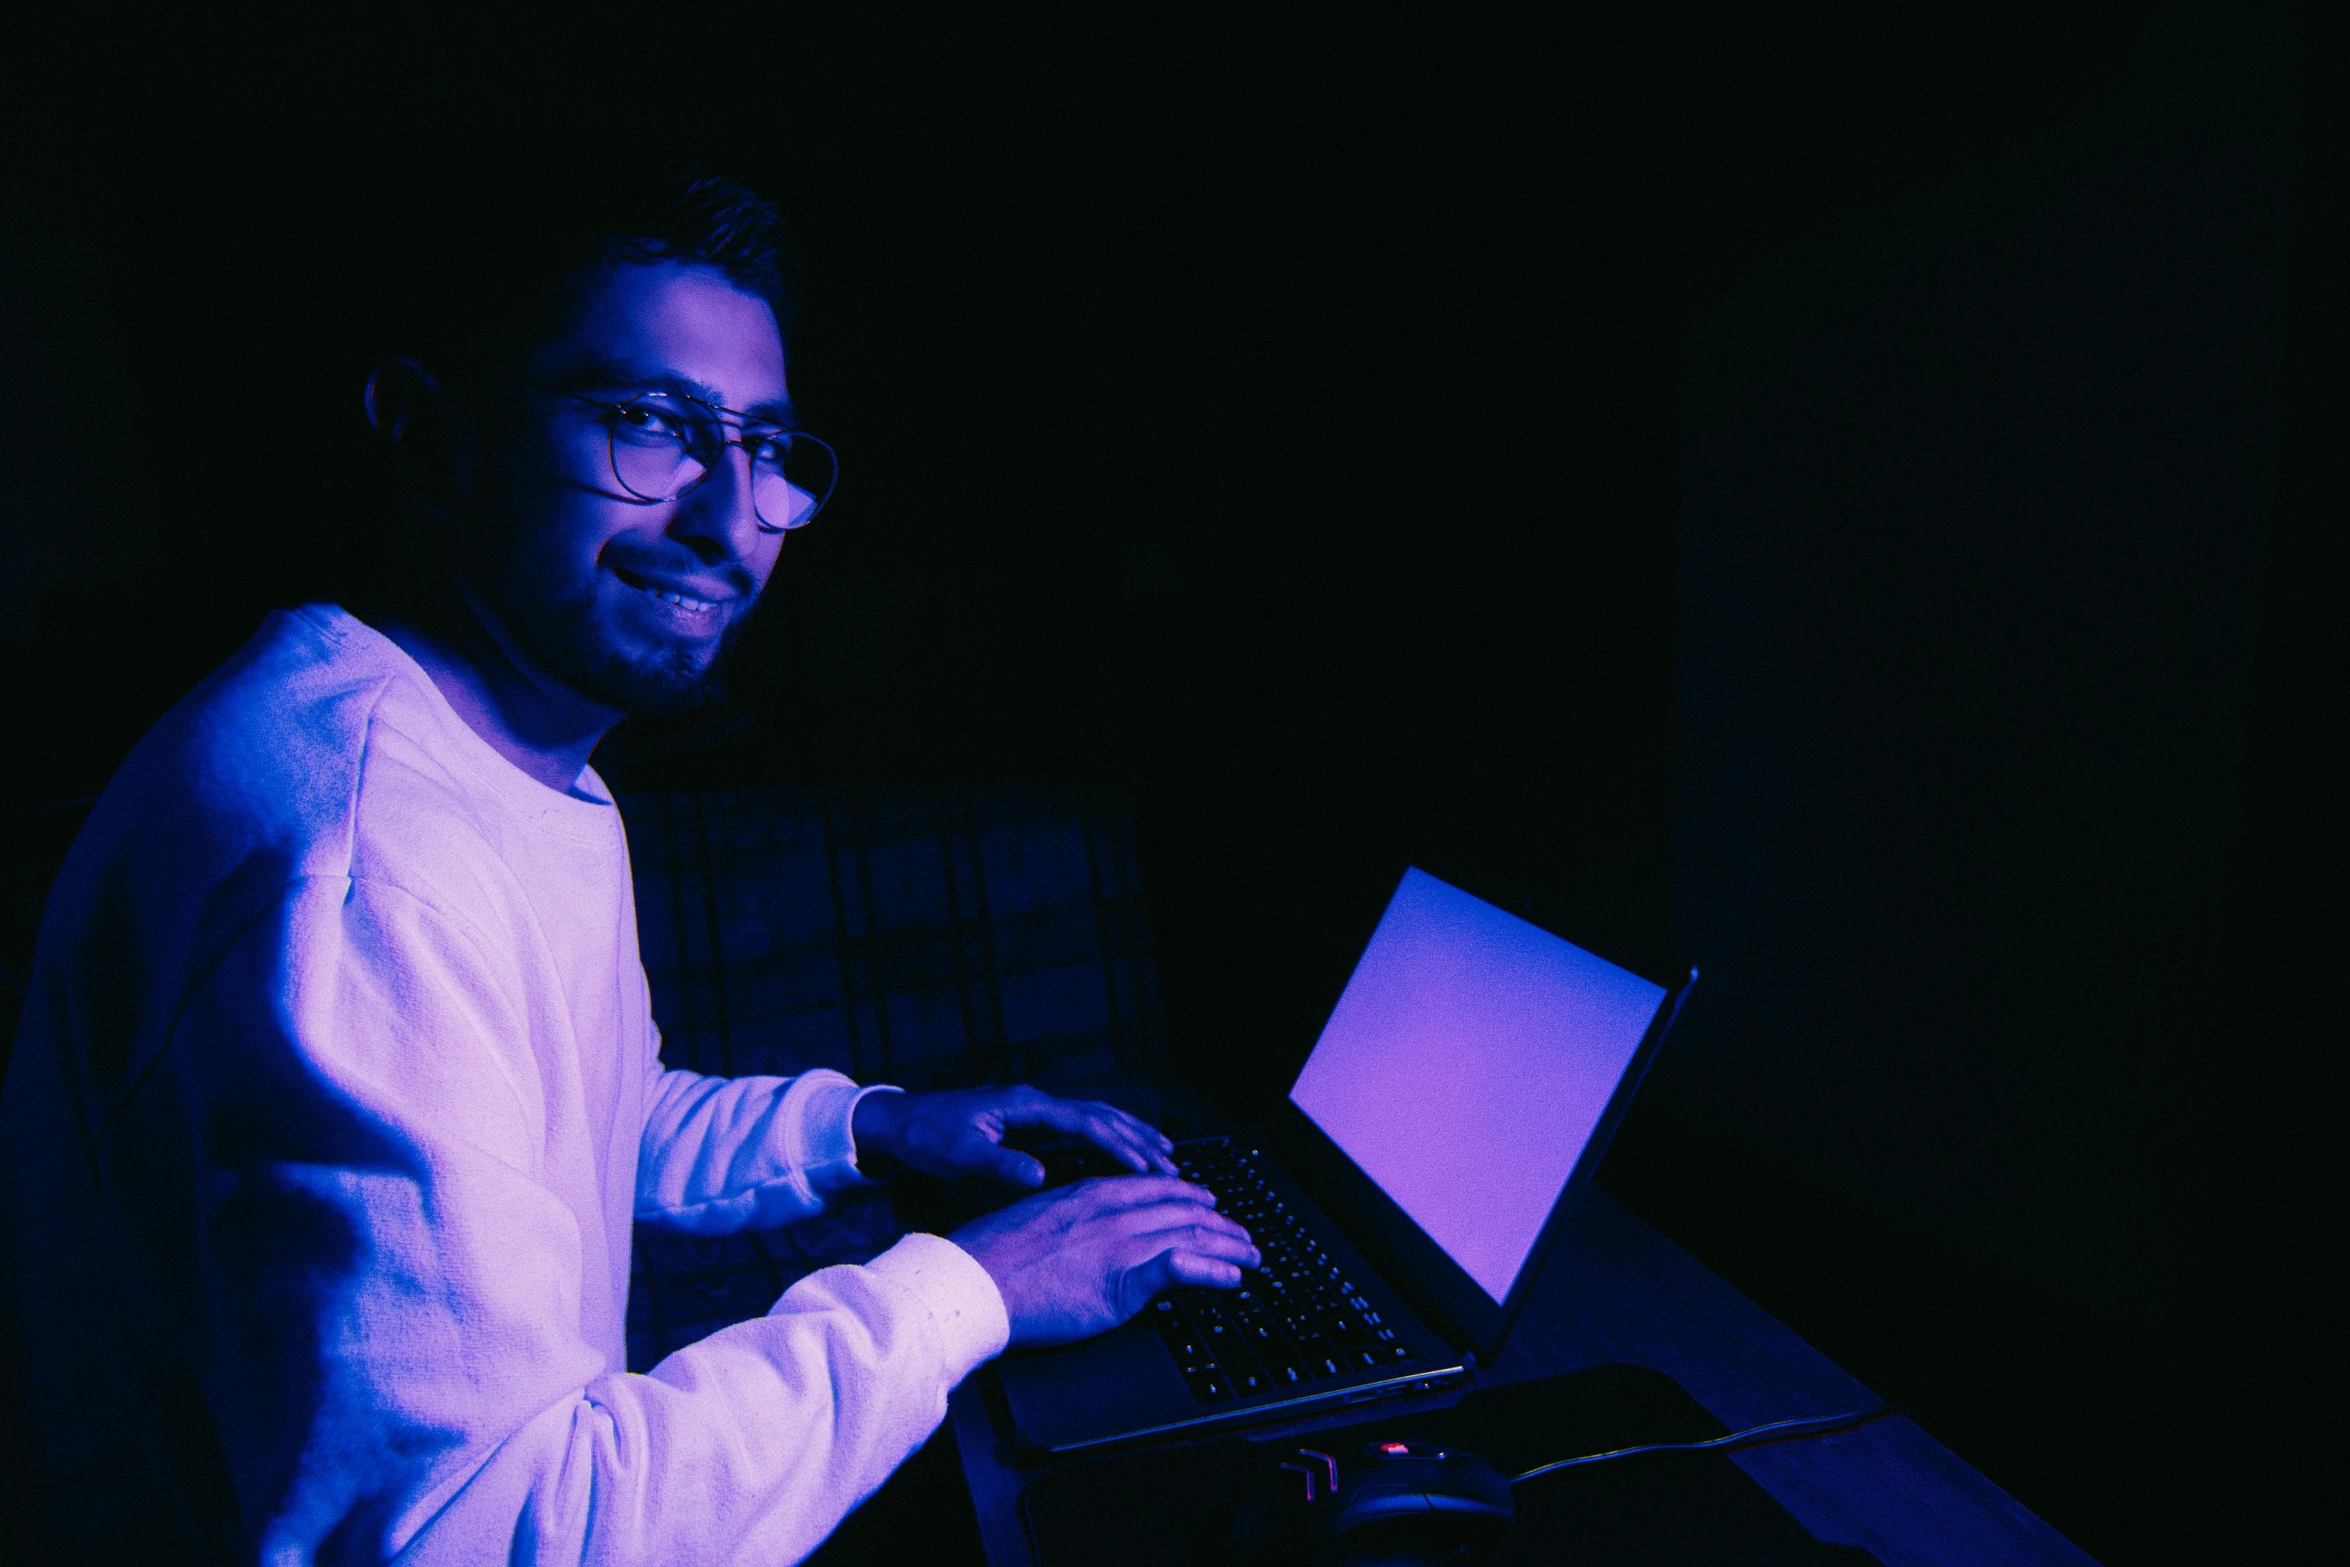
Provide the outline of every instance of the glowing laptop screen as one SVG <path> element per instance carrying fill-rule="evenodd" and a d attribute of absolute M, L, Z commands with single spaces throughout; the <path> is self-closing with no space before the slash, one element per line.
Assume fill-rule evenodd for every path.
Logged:
<path fill-rule="evenodd" d="M 1657 1011 L 1664 990 L 1415 868 L 1405 874 L 1291 1092 L 1291 1099 L 1497 1303 L 1504 1301 Z"/>

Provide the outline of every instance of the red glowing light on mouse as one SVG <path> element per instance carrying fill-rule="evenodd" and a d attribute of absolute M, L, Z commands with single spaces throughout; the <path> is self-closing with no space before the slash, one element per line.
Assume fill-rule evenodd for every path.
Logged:
<path fill-rule="evenodd" d="M 1391 1456 L 1407 1456 L 1410 1451 L 1408 1444 L 1397 1442 L 1380 1443 L 1378 1449 L 1381 1453 Z"/>

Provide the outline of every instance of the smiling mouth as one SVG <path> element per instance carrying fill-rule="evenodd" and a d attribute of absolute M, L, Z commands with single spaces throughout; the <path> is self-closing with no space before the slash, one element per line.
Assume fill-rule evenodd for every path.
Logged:
<path fill-rule="evenodd" d="M 614 574 L 627 585 L 660 601 L 696 615 L 716 613 L 722 606 L 722 601 L 708 599 L 651 582 L 619 567 L 613 567 Z"/>

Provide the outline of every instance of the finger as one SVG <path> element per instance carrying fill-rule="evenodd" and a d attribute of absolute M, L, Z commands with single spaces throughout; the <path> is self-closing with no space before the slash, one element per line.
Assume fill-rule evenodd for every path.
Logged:
<path fill-rule="evenodd" d="M 1171 1271 L 1184 1283 L 1226 1288 L 1236 1287 L 1243 1282 L 1243 1266 L 1230 1260 L 1203 1255 L 1181 1248 L 1176 1248 L 1163 1255 L 1168 1257 Z"/>
<path fill-rule="evenodd" d="M 1144 1238 L 1120 1255 L 1128 1260 L 1125 1275 L 1129 1276 L 1161 1259 L 1190 1259 L 1207 1281 L 1227 1285 L 1241 1283 L 1246 1270 L 1262 1265 L 1254 1249 L 1219 1235 L 1178 1231 Z"/>
<path fill-rule="evenodd" d="M 1138 1173 L 1176 1174 L 1171 1158 L 1172 1144 L 1138 1118 L 1105 1103 L 1073 1101 L 1045 1093 L 1025 1084 L 1006 1091 L 995 1108 L 1008 1126 L 1042 1126 L 1087 1139 Z"/>
<path fill-rule="evenodd" d="M 1174 1142 L 1145 1121 L 1113 1106 L 1101 1105 L 1099 1109 L 1111 1118 L 1118 1131 L 1129 1141 L 1145 1162 L 1146 1167 L 1165 1174 L 1177 1173 L 1172 1156 Z"/>
<path fill-rule="evenodd" d="M 1154 1155 L 1156 1151 L 1146 1146 L 1126 1128 L 1105 1118 L 1097 1118 L 1086 1126 L 1083 1135 L 1096 1146 L 1111 1154 L 1131 1171 L 1140 1174 L 1175 1174 L 1170 1162 Z"/>
<path fill-rule="evenodd" d="M 1085 1182 L 1078 1187 L 1100 1211 L 1109 1212 L 1167 1202 L 1185 1202 L 1213 1209 L 1215 1197 L 1211 1191 L 1173 1176 L 1137 1174 L 1102 1178 Z"/>
<path fill-rule="evenodd" d="M 1144 1123 L 1129 1123 L 1119 1128 L 1123 1146 L 1143 1172 L 1172 1175 L 1178 1173 L 1169 1145 Z"/>
<path fill-rule="evenodd" d="M 1079 1130 L 1074 1118 L 1084 1109 L 1075 1102 L 1046 1093 L 1026 1083 L 997 1091 L 991 1110 L 1009 1126 L 1044 1126 L 1071 1132 Z"/>
<path fill-rule="evenodd" d="M 1092 1115 L 1085 1134 L 1129 1162 L 1139 1172 L 1177 1173 L 1171 1157 L 1172 1143 L 1142 1119 L 1107 1103 L 1093 1102 L 1083 1107 Z"/>
<path fill-rule="evenodd" d="M 1045 1127 L 1079 1136 L 1109 1148 L 1110 1141 L 1124 1141 L 1109 1130 L 1114 1123 L 1101 1113 L 1111 1107 L 1073 1101 L 1051 1095 L 1024 1084 L 1007 1092 L 997 1109 L 1008 1125 Z"/>
<path fill-rule="evenodd" d="M 983 1173 L 1007 1184 L 1033 1190 L 1042 1186 L 1047 1173 L 1041 1162 L 1027 1154 L 993 1145 L 986 1145 L 983 1151 L 975 1151 L 972 1157 Z"/>
<path fill-rule="evenodd" d="M 1128 1305 L 1130 1316 L 1152 1297 L 1182 1284 L 1231 1289 L 1242 1283 L 1242 1270 L 1231 1261 L 1202 1256 L 1179 1247 L 1166 1247 L 1124 1274 L 1121 1305 Z"/>
<path fill-rule="evenodd" d="M 1138 1143 L 1120 1129 L 1096 1128 L 1087 1133 L 1089 1140 L 1109 1153 L 1136 1174 L 1173 1173 L 1161 1170 Z"/>
<path fill-rule="evenodd" d="M 1230 1218 L 1202 1205 L 1178 1201 L 1130 1208 L 1108 1217 L 1122 1233 L 1139 1237 L 1163 1235 L 1172 1232 L 1194 1230 L 1219 1235 L 1240 1246 L 1253 1246 L 1253 1240 L 1245 1228 Z"/>
<path fill-rule="evenodd" d="M 1235 1236 L 1226 1231 L 1203 1225 L 1196 1225 L 1182 1232 L 1176 1244 L 1179 1249 L 1201 1256 L 1226 1261 L 1243 1268 L 1261 1267 L 1262 1258 L 1257 1248 L 1244 1236 Z M 1152 1241 L 1164 1241 L 1166 1236 L 1152 1236 Z"/>

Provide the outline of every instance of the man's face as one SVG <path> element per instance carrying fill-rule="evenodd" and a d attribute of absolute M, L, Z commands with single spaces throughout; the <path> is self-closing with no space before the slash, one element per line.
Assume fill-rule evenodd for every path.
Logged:
<path fill-rule="evenodd" d="M 611 265 L 587 285 L 567 334 L 527 355 L 520 387 L 485 419 L 478 481 L 464 508 L 458 573 L 511 652 L 602 707 L 633 713 L 682 711 L 697 705 L 775 565 L 783 535 L 761 529 L 753 511 L 746 453 L 732 446 L 699 484 L 677 499 L 647 503 L 633 498 L 615 480 L 609 457 L 610 416 L 567 392 L 616 405 L 642 393 L 665 392 L 792 425 L 781 339 L 769 304 L 739 290 L 715 269 L 661 262 Z"/>

